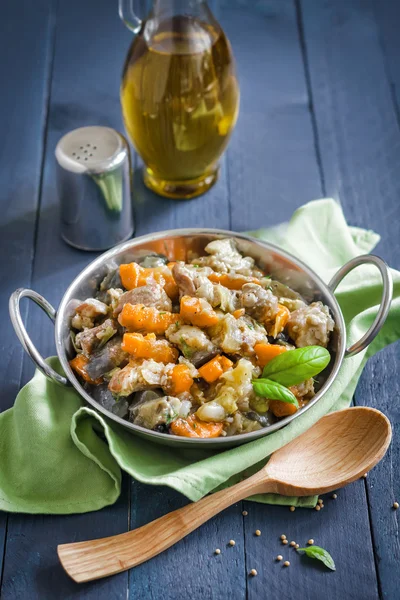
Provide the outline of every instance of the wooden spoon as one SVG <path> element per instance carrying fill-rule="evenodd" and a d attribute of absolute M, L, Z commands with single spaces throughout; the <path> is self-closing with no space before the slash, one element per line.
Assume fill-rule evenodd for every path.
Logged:
<path fill-rule="evenodd" d="M 251 495 L 263 493 L 275 493 L 288 496 L 304 496 L 325 493 L 341 487 L 357 479 L 380 461 L 388 448 L 391 438 L 391 426 L 386 416 L 379 411 L 371 408 L 355 407 L 329 414 L 307 431 L 273 454 L 266 466 L 254 475 L 231 487 L 205 497 L 197 502 L 189 504 L 137 529 L 122 534 L 96 540 L 59 545 L 57 549 L 62 566 L 71 578 L 77 582 L 85 582 L 121 572 L 146 561 L 170 547 L 225 508 Z"/>

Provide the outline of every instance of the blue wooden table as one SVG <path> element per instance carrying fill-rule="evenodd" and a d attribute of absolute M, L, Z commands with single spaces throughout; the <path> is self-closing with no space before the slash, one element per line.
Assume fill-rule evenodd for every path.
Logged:
<path fill-rule="evenodd" d="M 242 93 L 241 112 L 237 128 L 224 159 L 220 181 L 206 196 L 182 204 L 157 197 L 144 188 L 137 170 L 134 193 L 138 235 L 171 227 L 216 227 L 243 231 L 287 220 L 295 208 L 308 200 L 329 195 L 340 201 L 349 223 L 378 231 L 382 237 L 377 252 L 395 267 L 400 268 L 400 120 L 400 3 L 392 0 L 232 0 L 219 7 L 219 17 L 231 41 L 236 56 Z M 358 387 L 354 403 L 380 408 L 391 418 L 395 438 L 384 460 L 367 477 L 338 492 L 337 501 L 327 497 L 323 511 L 270 507 L 247 502 L 229 509 L 162 555 L 126 573 L 79 587 L 63 573 L 56 555 L 56 543 L 116 534 L 143 524 L 187 502 L 172 490 L 145 486 L 125 478 L 121 497 L 113 507 L 87 515 L 58 516 L 0 515 L 0 595 L 3 600 L 68 598 L 111 599 L 291 599 L 366 600 L 400 598 L 400 544 L 398 531 L 400 512 L 390 509 L 394 499 L 400 495 L 399 345 L 388 348 L 368 363 Z M 21 385 L 31 377 L 34 368 L 17 341 L 5 312 L 9 294 L 19 286 L 33 287 L 56 306 L 68 284 L 94 256 L 68 247 L 59 239 L 54 157 L 55 144 L 66 131 L 83 125 L 100 124 L 122 129 L 118 92 L 122 65 L 131 36 L 118 21 L 116 0 L 34 0 L 2 0 L 0 24 L 0 106 L 1 300 L 2 322 L 0 376 L 0 410 L 10 407 Z M 338 570 L 332 574 L 293 555 L 291 568 L 285 569 L 272 560 L 281 550 L 278 539 L 281 532 L 302 544 L 311 537 L 333 554 Z M 31 333 L 44 355 L 54 354 L 52 326 L 37 309 L 25 306 L 24 318 Z M 220 558 L 212 555 L 216 547 L 223 549 Z M 235 548 L 226 548 L 231 538 L 236 540 Z M 261 538 L 253 536 L 256 528 L 262 530 Z M 253 567 L 259 576 L 247 577 Z"/>

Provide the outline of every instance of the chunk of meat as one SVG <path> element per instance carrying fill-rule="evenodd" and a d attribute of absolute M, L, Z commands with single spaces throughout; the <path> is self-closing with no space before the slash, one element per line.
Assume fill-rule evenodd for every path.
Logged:
<path fill-rule="evenodd" d="M 294 341 L 297 347 L 303 347 L 311 345 L 318 345 L 326 348 L 329 342 L 330 334 L 334 328 L 334 322 L 329 312 L 329 308 L 319 301 L 298 309 L 291 313 L 287 326 L 287 330 L 290 336 Z"/>
<path fill-rule="evenodd" d="M 102 315 L 107 315 L 109 310 L 108 305 L 95 298 L 88 298 L 75 309 L 75 314 L 71 321 L 71 326 L 76 329 L 80 330 L 87 328 L 94 327 L 94 322 L 96 318 Z"/>
<path fill-rule="evenodd" d="M 310 400 L 315 394 L 314 386 L 314 382 L 313 378 L 310 378 L 296 385 L 289 388 L 299 401 L 301 399 L 305 399 Z"/>
<path fill-rule="evenodd" d="M 114 316 L 117 316 L 122 310 L 125 304 L 141 304 L 147 307 L 154 307 L 161 311 L 171 311 L 172 307 L 172 304 L 170 299 L 166 293 L 163 287 L 154 281 L 148 281 L 147 285 L 135 288 L 122 294 L 116 307 L 114 310 Z"/>
<path fill-rule="evenodd" d="M 209 243 L 204 250 L 210 255 L 195 259 L 191 262 L 203 266 L 209 266 L 214 270 L 221 273 L 228 273 L 232 272 L 245 275 L 252 275 L 254 270 L 254 259 L 250 257 L 245 257 L 241 255 L 237 248 L 234 240 L 230 238 L 215 240 Z"/>
<path fill-rule="evenodd" d="M 240 295 L 240 303 L 247 313 L 255 319 L 261 322 L 273 321 L 278 313 L 278 300 L 269 289 L 265 289 L 261 286 L 253 283 L 246 283 L 242 288 Z"/>
<path fill-rule="evenodd" d="M 243 353 L 253 355 L 255 345 L 262 342 L 267 343 L 267 334 L 265 328 L 247 316 L 236 318 L 232 314 L 227 314 L 221 319 L 218 324 L 210 329 L 211 340 L 215 346 L 220 347 L 225 353 L 230 354 Z"/>
<path fill-rule="evenodd" d="M 192 272 L 182 263 L 177 262 L 173 267 L 172 272 L 175 281 L 178 286 L 180 295 L 183 296 L 194 296 L 196 292 L 196 287 L 194 283 L 194 277 L 195 275 L 193 271 Z"/>
<path fill-rule="evenodd" d="M 117 332 L 117 323 L 111 319 L 107 319 L 101 324 L 92 328 L 85 329 L 76 335 L 75 344 L 78 348 L 81 348 L 84 355 L 88 357 L 96 350 L 104 346 L 109 339 Z"/>
<path fill-rule="evenodd" d="M 178 346 L 184 356 L 192 362 L 196 367 L 200 366 L 200 362 L 206 362 L 208 358 L 212 358 L 217 353 L 217 349 L 204 332 L 197 327 L 188 325 L 181 325 L 180 323 L 176 323 L 168 328 L 165 335 L 170 342 Z"/>
<path fill-rule="evenodd" d="M 109 389 L 114 395 L 121 396 L 128 396 L 137 391 L 157 388 L 161 387 L 167 365 L 150 359 L 148 360 L 132 360 L 122 369 L 113 375 L 109 383 Z M 171 364 L 170 369 L 175 365 Z"/>
<path fill-rule="evenodd" d="M 92 355 L 86 367 L 86 371 L 92 379 L 96 379 L 102 376 L 116 368 L 126 364 L 129 358 L 129 354 L 122 349 L 122 339 L 119 337 L 113 337 L 107 344 Z"/>

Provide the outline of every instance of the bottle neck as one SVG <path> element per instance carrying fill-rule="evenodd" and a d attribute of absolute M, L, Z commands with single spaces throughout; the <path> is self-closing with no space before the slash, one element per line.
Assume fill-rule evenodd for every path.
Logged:
<path fill-rule="evenodd" d="M 155 17 L 167 18 L 179 15 L 183 15 L 208 19 L 211 13 L 205 0 L 153 0 L 153 8 L 152 12 Z"/>

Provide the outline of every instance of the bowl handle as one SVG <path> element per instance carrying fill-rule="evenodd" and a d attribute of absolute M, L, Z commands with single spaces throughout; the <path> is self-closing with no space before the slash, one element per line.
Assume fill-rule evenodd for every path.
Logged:
<path fill-rule="evenodd" d="M 391 304 L 393 292 L 393 283 L 391 273 L 388 266 L 384 260 L 374 255 L 362 255 L 352 259 L 339 269 L 327 286 L 334 292 L 339 284 L 345 276 L 355 268 L 361 265 L 368 264 L 373 264 L 378 268 L 381 274 L 383 283 L 382 299 L 379 307 L 378 312 L 373 324 L 360 340 L 356 342 L 345 351 L 345 357 L 353 356 L 366 348 L 374 339 L 382 327 L 387 317 Z"/>
<path fill-rule="evenodd" d="M 38 351 L 29 336 L 24 325 L 21 315 L 20 308 L 20 302 L 22 298 L 26 297 L 32 300 L 41 308 L 54 323 L 56 316 L 56 311 L 52 305 L 42 296 L 36 292 L 32 290 L 24 288 L 19 288 L 10 296 L 9 305 L 10 318 L 16 333 L 23 347 L 35 364 L 38 369 L 48 378 L 58 384 L 65 386 L 70 386 L 69 381 L 63 376 L 59 374 L 48 365 Z"/>

